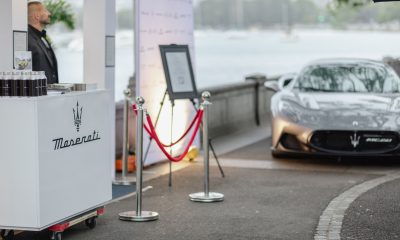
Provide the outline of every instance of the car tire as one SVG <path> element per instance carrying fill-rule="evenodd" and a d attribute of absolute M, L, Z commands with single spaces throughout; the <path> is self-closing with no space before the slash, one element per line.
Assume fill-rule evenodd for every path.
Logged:
<path fill-rule="evenodd" d="M 276 150 L 272 150 L 271 153 L 274 158 L 282 158 L 286 155 L 285 154 L 281 152 Z"/>

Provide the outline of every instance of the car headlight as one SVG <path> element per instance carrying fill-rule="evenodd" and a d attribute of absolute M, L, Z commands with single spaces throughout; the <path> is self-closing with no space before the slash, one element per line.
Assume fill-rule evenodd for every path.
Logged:
<path fill-rule="evenodd" d="M 279 104 L 279 111 L 281 115 L 287 118 L 295 123 L 311 124 L 320 122 L 321 118 L 321 113 L 318 111 L 305 108 L 298 104 L 294 102 L 290 101 L 280 101 Z"/>
<path fill-rule="evenodd" d="M 300 121 L 300 118 L 298 109 L 295 108 L 292 103 L 284 101 L 280 101 L 279 104 L 278 108 L 280 113 L 285 117 L 294 122 L 297 123 Z"/>
<path fill-rule="evenodd" d="M 400 112 L 400 98 L 395 98 L 397 99 L 394 99 L 390 108 L 391 111 L 396 112 Z"/>

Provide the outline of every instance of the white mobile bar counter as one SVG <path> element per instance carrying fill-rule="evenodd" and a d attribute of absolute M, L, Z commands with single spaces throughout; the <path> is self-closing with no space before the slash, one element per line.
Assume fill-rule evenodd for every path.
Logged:
<path fill-rule="evenodd" d="M 0 229 L 7 229 L 39 231 L 74 216 L 103 205 L 112 198 L 111 180 L 110 141 L 110 120 L 109 116 L 110 102 L 109 92 L 102 90 L 97 91 L 68 93 L 63 95 L 35 97 L 30 98 L 6 97 L 0 98 Z"/>

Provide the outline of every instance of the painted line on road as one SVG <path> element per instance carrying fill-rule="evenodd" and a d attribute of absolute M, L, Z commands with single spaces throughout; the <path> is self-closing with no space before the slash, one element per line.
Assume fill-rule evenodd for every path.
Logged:
<path fill-rule="evenodd" d="M 319 223 L 314 236 L 314 240 L 341 240 L 340 235 L 343 221 L 345 213 L 351 204 L 353 202 L 361 195 L 366 192 L 384 183 L 400 178 L 400 172 L 394 172 L 396 173 L 389 174 L 385 176 L 370 180 L 355 186 L 344 192 L 332 200 L 324 211 L 322 215 L 320 216 Z"/>

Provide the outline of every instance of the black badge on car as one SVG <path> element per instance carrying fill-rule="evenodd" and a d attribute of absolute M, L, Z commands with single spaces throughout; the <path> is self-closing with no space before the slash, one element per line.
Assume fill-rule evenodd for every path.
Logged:
<path fill-rule="evenodd" d="M 351 143 L 355 149 L 359 144 L 360 142 L 360 138 L 362 138 L 356 134 L 358 133 L 354 133 L 354 135 L 350 136 Z"/>

